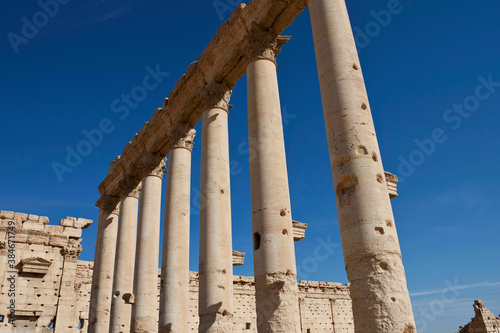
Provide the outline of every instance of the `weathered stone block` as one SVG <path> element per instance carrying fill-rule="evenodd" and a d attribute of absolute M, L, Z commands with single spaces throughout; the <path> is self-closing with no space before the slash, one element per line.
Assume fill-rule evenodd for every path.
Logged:
<path fill-rule="evenodd" d="M 19 222 L 24 222 L 28 220 L 28 214 L 22 213 L 15 213 L 14 216 L 14 221 Z"/>
<path fill-rule="evenodd" d="M 49 218 L 45 216 L 40 216 L 38 222 L 43 224 L 46 225 L 49 223 Z"/>
<path fill-rule="evenodd" d="M 48 245 L 49 243 L 50 238 L 49 234 L 40 232 L 36 232 L 35 230 L 30 230 L 33 232 L 28 233 L 27 242 L 29 244 L 39 244 Z"/>
<path fill-rule="evenodd" d="M 66 246 L 68 243 L 68 235 L 62 235 L 64 234 L 59 235 L 53 234 L 51 235 L 50 236 L 49 243 L 51 246 L 62 247 Z"/>
<path fill-rule="evenodd" d="M 74 221 L 72 218 L 67 217 L 63 219 L 61 219 L 59 224 L 60 226 L 69 227 L 73 227 Z"/>
<path fill-rule="evenodd" d="M 79 218 L 74 221 L 73 226 L 76 228 L 84 229 L 90 226 L 93 222 L 92 220 L 83 218 Z"/>
<path fill-rule="evenodd" d="M 58 235 L 62 235 L 64 227 L 57 225 L 46 225 L 44 229 L 44 231 L 49 232 L 47 233 Z"/>
<path fill-rule="evenodd" d="M 28 216 L 28 220 L 31 221 L 38 222 L 39 216 L 33 214 L 29 214 Z"/>
<path fill-rule="evenodd" d="M 25 232 L 21 232 L 21 230 L 17 230 L 15 234 L 15 236 L 14 241 L 18 243 L 26 243 L 28 238 L 28 234 Z"/>
<path fill-rule="evenodd" d="M 22 228 L 24 229 L 33 230 L 38 230 L 40 231 L 44 229 L 44 225 L 40 223 L 39 224 L 37 219 L 36 222 L 32 220 L 28 220 L 22 224 Z"/>
<path fill-rule="evenodd" d="M 11 211 L 0 211 L 0 219 L 14 220 L 12 219 L 14 219 L 14 215 L 15 213 Z"/>
<path fill-rule="evenodd" d="M 80 238 L 81 238 L 82 234 L 82 229 L 70 227 L 65 227 L 63 231 L 63 234 L 65 234 L 69 236 L 69 237 Z"/>

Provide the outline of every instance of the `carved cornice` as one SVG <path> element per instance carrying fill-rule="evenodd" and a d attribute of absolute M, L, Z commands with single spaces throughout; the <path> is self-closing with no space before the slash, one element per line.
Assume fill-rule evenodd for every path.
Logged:
<path fill-rule="evenodd" d="M 186 134 L 176 141 L 174 141 L 172 145 L 172 149 L 175 148 L 183 148 L 187 149 L 191 151 L 194 145 L 194 138 L 196 134 L 196 130 L 195 130 L 191 128 Z"/>
<path fill-rule="evenodd" d="M 276 63 L 276 57 L 281 51 L 280 47 L 290 40 L 291 36 L 281 36 L 276 34 L 270 29 L 268 30 L 264 29 L 255 22 L 253 22 L 251 31 L 249 36 L 248 41 L 243 50 L 249 64 L 251 62 L 258 59 L 266 59 Z"/>

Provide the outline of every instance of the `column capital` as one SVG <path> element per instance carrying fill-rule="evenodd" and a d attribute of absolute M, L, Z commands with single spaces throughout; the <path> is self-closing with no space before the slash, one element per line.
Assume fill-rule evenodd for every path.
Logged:
<path fill-rule="evenodd" d="M 61 249 L 61 253 L 65 258 L 65 260 L 76 262 L 83 249 L 80 243 L 81 239 L 77 241 L 72 239 L 71 238 L 69 242 L 70 243 Z"/>
<path fill-rule="evenodd" d="M 158 164 L 158 159 L 154 158 L 149 160 L 145 162 L 143 162 L 142 168 L 144 169 L 145 173 L 143 174 L 143 178 L 149 176 L 156 176 L 162 179 L 163 179 L 163 175 L 166 165 L 167 158 L 163 157 Z"/>
<path fill-rule="evenodd" d="M 190 150 L 192 153 L 192 149 L 194 145 L 194 138 L 196 134 L 196 130 L 192 128 L 190 128 L 185 135 L 184 135 L 177 140 L 172 143 L 172 149 L 178 148 L 182 148 Z"/>
<path fill-rule="evenodd" d="M 138 199 L 140 195 L 141 189 L 141 182 L 139 182 L 134 178 L 129 177 L 122 179 L 120 182 L 120 187 L 121 191 L 122 199 L 126 197 L 134 197 Z"/>
<path fill-rule="evenodd" d="M 203 102 L 203 109 L 202 107 L 203 112 L 209 109 L 215 108 L 219 108 L 227 112 L 233 107 L 229 104 L 232 91 L 226 84 L 223 83 L 219 84 L 213 84 L 205 86 L 206 98 Z"/>
<path fill-rule="evenodd" d="M 105 194 L 101 196 L 101 198 L 97 201 L 96 205 L 102 210 L 107 213 L 119 215 L 120 197 Z"/>
<path fill-rule="evenodd" d="M 290 40 L 291 36 L 283 36 L 275 34 L 272 29 L 267 30 L 263 28 L 255 22 L 253 21 L 249 39 L 244 47 L 244 53 L 247 59 L 248 64 L 257 59 L 266 59 L 276 63 L 276 57 L 281 51 L 280 47 Z"/>

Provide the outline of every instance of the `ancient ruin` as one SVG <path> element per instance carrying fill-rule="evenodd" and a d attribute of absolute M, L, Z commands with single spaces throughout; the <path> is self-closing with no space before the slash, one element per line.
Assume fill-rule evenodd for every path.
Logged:
<path fill-rule="evenodd" d="M 199 332 L 230 332 L 235 330 L 235 310 L 232 271 L 232 245 L 230 199 L 228 134 L 229 99 L 236 82 L 247 74 L 249 146 L 256 154 L 250 162 L 250 182 L 254 254 L 255 301 L 258 332 L 301 332 L 300 307 L 294 248 L 294 237 L 276 68 L 280 49 L 291 37 L 279 35 L 308 5 L 311 19 L 341 235 L 347 274 L 351 283 L 350 292 L 354 322 L 357 332 L 416 332 L 390 199 L 390 195 L 383 167 L 359 60 L 344 0 L 254 0 L 247 5 L 241 4 L 220 28 L 196 62 L 192 63 L 159 108 L 110 166 L 108 175 L 98 187 L 101 195 L 96 205 L 100 208 L 99 227 L 89 317 L 89 332 L 188 332 L 189 315 L 189 269 L 190 171 L 196 124 L 202 119 L 201 150 L 201 196 L 207 199 L 200 211 L 199 298 L 198 302 Z M 155 280 L 159 238 L 161 185 L 167 154 L 168 168 L 162 261 L 158 327 L 154 310 L 156 294 L 152 285 Z"/>
<path fill-rule="evenodd" d="M 9 271 L 2 271 L 0 297 L 0 332 L 39 333 L 85 333 L 88 329 L 90 294 L 94 263 L 77 259 L 83 249 L 80 245 L 82 230 L 92 224 L 91 220 L 68 217 L 60 221 L 58 226 L 48 225 L 49 219 L 46 217 L 0 210 L 0 240 L 8 239 L 9 222 L 13 221 L 16 227 L 11 230 L 15 235 L 10 242 L 15 244 L 16 265 L 14 271 L 20 273 L 15 275 L 15 327 L 8 322 L 10 296 L 9 292 L 11 281 Z M 298 281 L 299 307 L 298 317 L 300 321 L 301 331 L 338 332 L 354 333 L 351 302 L 349 296 L 349 287 L 338 283 L 306 281 Z M 257 332 L 257 318 L 255 308 L 255 283 L 253 277 L 235 276 L 230 280 L 233 291 L 233 332 Z M 188 283 L 188 312 L 185 329 L 190 332 L 197 331 L 199 323 L 198 308 L 200 283 L 199 274 L 190 271 Z M 161 271 L 156 268 L 154 281 L 148 285 L 153 291 L 152 311 L 156 325 L 158 321 L 161 278 Z M 2 241 L 0 245 L 0 260 L 6 267 L 8 258 L 8 242 Z M 234 267 L 243 264 L 244 253 L 234 251 L 232 259 Z M 294 233 L 302 240 L 306 225 L 295 221 Z M 141 293 L 151 290 L 145 287 Z"/>
<path fill-rule="evenodd" d="M 458 333 L 500 333 L 500 317 L 495 317 L 491 312 L 486 309 L 483 300 L 475 300 L 473 306 L 475 314 L 475 317 L 471 318 L 471 322 L 464 326 L 460 326 Z"/>
<path fill-rule="evenodd" d="M 88 227 L 93 221 L 86 219 L 68 217 L 60 221 L 59 225 L 48 225 L 49 221 L 48 217 L 0 210 L 0 260 L 2 267 L 0 271 L 0 332 L 33 332 L 38 333 L 55 332 L 83 332 L 87 330 L 93 263 L 77 260 L 82 250 L 81 242 L 82 230 Z M 8 321 L 15 316 L 15 327 Z"/>
<path fill-rule="evenodd" d="M 30 330 L 65 332 L 88 329 L 91 333 L 114 332 L 231 332 L 247 330 L 257 332 L 353 332 L 353 326 L 358 333 L 387 332 L 412 333 L 416 331 L 390 199 L 395 196 L 395 178 L 384 171 L 361 68 L 344 0 L 253 0 L 247 5 L 241 4 L 220 28 L 198 59 L 190 65 L 163 103 L 110 165 L 108 175 L 98 187 L 101 196 L 96 204 L 99 208 L 98 232 L 88 311 L 74 291 L 83 289 L 82 294 L 88 293 L 91 263 L 78 264 L 80 232 L 91 222 L 80 219 L 64 219 L 59 226 L 46 225 L 46 220 L 34 216 L 8 212 L 2 230 L 8 235 L 10 226 L 16 230 L 14 242 L 28 254 L 14 268 L 20 272 L 19 282 L 41 276 L 39 294 L 20 297 L 18 323 Z M 304 225 L 292 221 L 277 74 L 277 57 L 281 48 L 292 37 L 280 35 L 307 6 L 310 12 L 326 129 L 346 271 L 351 284 L 349 288 L 334 284 L 297 281 L 294 240 L 303 237 Z M 256 155 L 250 162 L 250 180 L 252 227 L 254 278 L 233 277 L 233 262 L 241 263 L 242 255 L 234 252 L 232 243 L 228 131 L 231 92 L 237 81 L 247 74 L 249 147 Z M 201 119 L 202 125 L 199 146 L 201 150 L 201 196 L 206 199 L 200 210 L 200 253 L 198 278 L 194 279 L 189 269 L 191 159 L 196 134 L 194 128 Z M 159 244 L 163 174 L 167 167 L 163 245 Z M 158 297 L 158 262 L 160 251 L 162 259 Z M 41 295 L 51 298 L 40 304 Z"/>

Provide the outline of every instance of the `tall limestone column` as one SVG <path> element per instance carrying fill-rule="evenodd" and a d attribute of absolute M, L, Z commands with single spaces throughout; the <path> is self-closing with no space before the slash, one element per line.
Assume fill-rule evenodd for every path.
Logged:
<path fill-rule="evenodd" d="M 134 303 L 132 307 L 132 332 L 140 333 L 147 332 L 158 332 L 158 274 L 159 242 L 161 211 L 161 198 L 163 174 L 166 162 L 165 158 L 149 175 L 143 178 L 142 183 L 137 240 L 137 249 L 135 258 L 134 283 Z"/>
<path fill-rule="evenodd" d="M 135 257 L 138 210 L 139 197 L 140 193 L 140 184 L 131 191 L 127 190 L 132 187 L 128 185 L 131 180 L 125 179 L 122 187 L 124 191 L 120 206 L 120 212 L 115 259 L 113 289 L 110 326 L 109 332 L 114 333 L 130 333 L 131 314 L 133 299 L 133 284 Z"/>
<path fill-rule="evenodd" d="M 235 331 L 233 316 L 233 288 L 231 216 L 229 152 L 228 127 L 228 105 L 231 92 L 221 87 L 214 88 L 223 90 L 219 93 L 210 91 L 208 95 L 208 108 L 203 112 L 202 119 L 201 183 L 201 193 L 202 203 L 200 209 L 199 289 L 199 305 L 198 309 L 200 318 L 199 333 L 223 333 Z M 217 98 L 222 95 L 222 99 Z"/>
<path fill-rule="evenodd" d="M 95 333 L 107 331 L 109 327 L 114 268 L 119 212 L 119 205 L 111 204 L 109 200 L 105 200 L 99 212 L 98 232 L 94 265 L 90 306 L 89 333 Z"/>
<path fill-rule="evenodd" d="M 258 332 L 286 332 L 295 333 L 300 331 L 299 320 L 298 294 L 291 211 L 281 113 L 280 106 L 275 57 L 279 52 L 279 47 L 290 38 L 276 36 L 272 33 L 263 31 L 254 24 L 250 44 L 247 50 L 248 65 L 247 70 L 249 139 L 249 148 L 254 154 L 250 161 L 252 221 L 254 252 L 254 267 L 256 296 L 257 326 Z"/>
<path fill-rule="evenodd" d="M 415 326 L 393 214 L 364 81 L 346 7 L 344 0 L 309 0 L 309 4 L 324 113 L 337 206 L 345 264 L 348 278 L 351 283 L 350 293 L 352 299 L 355 330 L 360 333 L 371 332 L 415 332 Z"/>
<path fill-rule="evenodd" d="M 167 178 L 167 186 L 165 210 L 162 254 L 159 333 L 188 333 L 187 325 L 189 312 L 189 241 L 190 217 L 191 157 L 195 130 L 191 129 L 187 134 L 174 144 L 169 154 L 169 160 Z"/>

